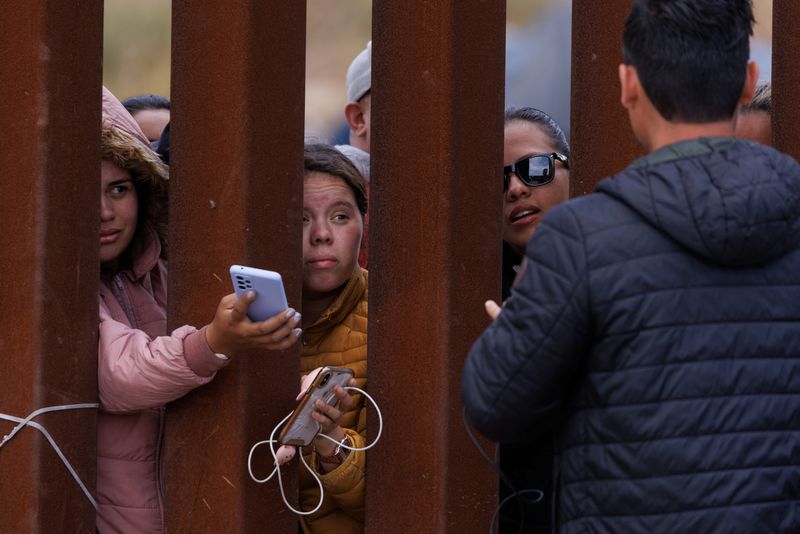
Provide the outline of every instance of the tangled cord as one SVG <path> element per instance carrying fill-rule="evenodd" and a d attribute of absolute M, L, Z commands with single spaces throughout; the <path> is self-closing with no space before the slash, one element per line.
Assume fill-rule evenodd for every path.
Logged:
<path fill-rule="evenodd" d="M 306 512 L 296 509 L 288 502 L 283 485 L 280 468 L 278 464 L 274 444 L 278 441 L 274 439 L 276 433 L 291 416 L 291 412 L 278 423 L 271 432 L 268 440 L 259 441 L 253 445 L 249 452 L 247 465 L 249 474 L 252 480 L 257 483 L 267 483 L 277 472 L 279 487 L 283 501 L 290 510 L 299 515 L 310 515 L 316 512 L 322 505 L 324 497 L 324 489 L 321 481 L 313 469 L 308 465 L 301 451 L 299 455 L 303 464 L 315 480 L 320 490 L 320 500 L 313 510 Z M 253 474 L 252 467 L 252 458 L 255 451 L 260 445 L 269 444 L 271 454 L 275 463 L 275 468 L 266 478 L 260 479 Z M 372 443 L 363 447 L 352 447 L 341 443 L 337 440 L 325 434 L 318 435 L 335 443 L 343 448 L 353 451 L 365 451 L 373 447 L 381 437 L 383 425 L 382 414 L 375 400 L 365 391 L 356 387 L 349 386 L 342 389 L 360 392 L 370 401 L 375 408 L 379 422 L 379 426 L 376 437 Z"/>
<path fill-rule="evenodd" d="M 82 403 L 84 404 L 61 405 L 40 408 L 30 413 L 26 418 L 22 418 L 0 413 L 0 419 L 18 423 L 9 434 L 5 435 L 0 443 L 0 449 L 15 436 L 23 427 L 28 426 L 40 431 L 46 438 L 94 508 L 97 509 L 96 501 L 84 484 L 51 435 L 44 426 L 33 421 L 34 418 L 45 413 L 59 411 L 78 409 L 95 409 L 99 407 L 99 403 Z"/>
<path fill-rule="evenodd" d="M 520 526 L 518 532 L 521 533 L 524 531 L 524 518 L 523 495 L 534 494 L 538 497 L 527 502 L 534 504 L 540 502 L 544 497 L 544 493 L 538 489 L 529 489 L 517 490 L 515 486 L 508 477 L 488 455 L 478 441 L 469 425 L 465 407 L 462 411 L 462 418 L 465 430 L 467 434 L 479 453 L 498 475 L 500 479 L 512 492 L 499 503 L 494 512 L 491 521 L 489 529 L 489 534 L 494 534 L 494 526 L 502 507 L 513 499 L 517 499 L 521 516 Z"/>

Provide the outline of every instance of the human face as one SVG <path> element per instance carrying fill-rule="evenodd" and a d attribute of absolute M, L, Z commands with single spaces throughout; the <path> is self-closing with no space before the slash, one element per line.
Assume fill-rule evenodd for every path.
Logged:
<path fill-rule="evenodd" d="M 772 133 L 771 118 L 769 114 L 763 111 L 756 110 L 742 113 L 739 113 L 737 119 L 735 127 L 735 137 L 740 138 L 749 139 L 768 146 L 772 146 Z"/>
<path fill-rule="evenodd" d="M 138 197 L 130 173 L 108 160 L 102 160 L 101 165 L 100 229 L 100 265 L 107 265 L 116 261 L 128 247 L 136 231 L 138 219 Z"/>
<path fill-rule="evenodd" d="M 132 114 L 133 118 L 139 125 L 145 135 L 151 143 L 159 140 L 164 129 L 170 120 L 170 111 L 165 109 L 147 109 L 137 111 Z"/>
<path fill-rule="evenodd" d="M 319 172 L 313 172 L 304 178 L 303 223 L 303 284 L 304 296 L 324 296 L 332 294 L 343 286 L 350 278 L 356 265 L 363 231 L 363 221 L 353 192 L 343 179 L 330 174 Z"/>
<path fill-rule="evenodd" d="M 503 197 L 503 218 L 502 237 L 517 253 L 522 254 L 537 225 L 546 212 L 552 207 L 568 199 L 569 195 L 569 172 L 559 160 L 555 162 L 555 179 L 544 186 L 530 187 L 524 184 L 513 172 L 510 176 L 509 186 Z M 558 152 L 550 138 L 538 125 L 524 120 L 513 120 L 504 127 L 504 165 L 508 166 L 529 155 Z"/>

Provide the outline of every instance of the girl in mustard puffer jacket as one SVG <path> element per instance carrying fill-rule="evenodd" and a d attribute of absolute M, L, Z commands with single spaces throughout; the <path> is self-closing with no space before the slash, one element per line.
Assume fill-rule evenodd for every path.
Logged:
<path fill-rule="evenodd" d="M 305 161 L 303 223 L 303 347 L 301 357 L 301 372 L 312 374 L 315 368 L 326 366 L 349 367 L 355 372 L 350 384 L 366 390 L 367 374 L 367 271 L 357 265 L 367 203 L 364 181 L 349 160 L 331 146 L 312 144 L 305 147 Z M 307 462 L 319 475 L 324 491 L 322 506 L 315 514 L 300 519 L 304 532 L 345 534 L 364 532 L 365 451 L 350 451 L 322 437 L 317 437 L 306 455 Z M 361 448 L 366 445 L 366 414 L 363 397 L 350 395 L 336 385 L 339 404 L 335 408 L 320 402 L 313 416 L 321 425 L 321 432 L 350 447 Z M 316 483 L 308 472 L 300 469 L 300 503 L 303 510 L 312 510 L 319 501 L 320 494 Z"/>

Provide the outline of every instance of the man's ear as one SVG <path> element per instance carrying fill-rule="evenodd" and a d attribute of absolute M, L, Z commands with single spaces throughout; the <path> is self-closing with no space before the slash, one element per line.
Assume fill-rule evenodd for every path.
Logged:
<path fill-rule="evenodd" d="M 366 134 L 367 127 L 364 114 L 361 105 L 357 102 L 350 102 L 346 104 L 344 111 L 345 118 L 352 132 L 357 136 L 365 136 Z"/>
<path fill-rule="evenodd" d="M 741 95 L 739 99 L 739 104 L 742 105 L 748 104 L 751 102 L 754 95 L 758 80 L 759 72 L 759 66 L 757 62 L 752 60 L 747 62 L 746 75 Z"/>
<path fill-rule="evenodd" d="M 626 109 L 631 110 L 636 104 L 640 98 L 641 92 L 641 87 L 635 67 L 623 63 L 619 65 L 618 70 L 620 85 L 620 102 Z"/>

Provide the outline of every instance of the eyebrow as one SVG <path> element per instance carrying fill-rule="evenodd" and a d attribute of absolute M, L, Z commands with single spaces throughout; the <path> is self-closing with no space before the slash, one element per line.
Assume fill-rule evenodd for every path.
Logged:
<path fill-rule="evenodd" d="M 357 211 L 356 206 L 352 202 L 345 200 L 337 200 L 328 207 L 327 210 L 332 210 L 338 208 L 345 208 L 353 211 Z M 304 212 L 308 211 L 308 208 L 304 203 L 303 208 Z"/>
<path fill-rule="evenodd" d="M 116 180 L 106 185 L 110 186 L 119 185 L 127 183 L 132 183 L 134 179 L 130 178 L 120 180 Z"/>
<path fill-rule="evenodd" d="M 350 201 L 342 200 L 338 200 L 331 205 L 331 208 L 342 206 L 342 207 L 346 207 L 351 209 L 355 209 L 355 207 Z"/>

